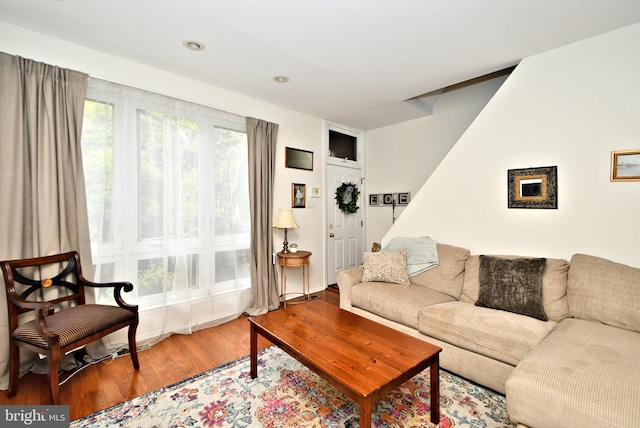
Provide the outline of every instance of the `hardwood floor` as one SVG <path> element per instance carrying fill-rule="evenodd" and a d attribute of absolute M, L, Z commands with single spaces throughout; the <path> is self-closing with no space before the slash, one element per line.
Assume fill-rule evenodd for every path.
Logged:
<path fill-rule="evenodd" d="M 88 366 L 79 372 L 60 387 L 61 402 L 70 405 L 70 418 L 74 420 L 192 376 L 249 354 L 249 324 L 246 316 L 242 315 L 238 318 L 223 325 L 198 331 L 190 335 L 173 335 L 145 351 L 139 352 L 140 370 L 134 371 L 129 355 Z M 49 397 L 46 376 L 27 373 L 20 381 L 17 395 L 9 399 L 6 391 L 0 391 L 0 405 L 33 405 L 48 404 Z M 335 290 L 329 289 L 315 294 L 318 298 L 339 306 L 339 295 Z M 266 339 L 259 338 L 259 349 L 272 345 Z"/>

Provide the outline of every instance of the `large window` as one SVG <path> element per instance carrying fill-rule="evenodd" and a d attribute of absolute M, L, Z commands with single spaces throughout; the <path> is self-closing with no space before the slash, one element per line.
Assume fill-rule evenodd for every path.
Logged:
<path fill-rule="evenodd" d="M 249 287 L 249 239 L 250 233 L 247 144 L 244 118 L 182 101 L 90 78 L 85 110 L 82 142 L 95 277 L 98 281 L 127 280 L 134 283 L 136 299 L 142 309 L 200 298 Z"/>

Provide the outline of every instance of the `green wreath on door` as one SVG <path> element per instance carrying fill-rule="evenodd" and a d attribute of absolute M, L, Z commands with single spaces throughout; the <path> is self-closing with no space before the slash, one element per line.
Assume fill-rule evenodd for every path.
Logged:
<path fill-rule="evenodd" d="M 344 183 L 336 189 L 335 195 L 335 199 L 338 206 L 341 211 L 348 214 L 352 214 L 357 212 L 358 208 L 357 203 L 360 192 L 357 187 L 354 183 L 348 182 L 350 183 Z"/>

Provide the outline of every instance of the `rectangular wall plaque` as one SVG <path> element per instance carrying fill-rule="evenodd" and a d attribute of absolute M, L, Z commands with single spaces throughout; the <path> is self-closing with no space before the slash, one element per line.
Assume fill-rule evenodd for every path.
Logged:
<path fill-rule="evenodd" d="M 552 209 L 557 209 L 557 166 L 544 167 L 508 170 L 508 208 Z"/>
<path fill-rule="evenodd" d="M 313 152 L 287 147 L 285 149 L 285 166 L 288 168 L 293 168 L 307 170 L 313 170 Z"/>

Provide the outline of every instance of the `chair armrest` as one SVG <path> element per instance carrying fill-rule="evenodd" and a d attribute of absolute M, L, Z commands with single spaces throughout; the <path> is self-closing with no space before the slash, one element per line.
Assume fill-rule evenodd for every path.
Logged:
<path fill-rule="evenodd" d="M 136 305 L 127 304 L 122 298 L 121 293 L 124 289 L 124 292 L 129 292 L 133 291 L 133 284 L 129 282 L 121 281 L 123 282 L 98 283 L 90 281 L 83 277 L 78 278 L 78 282 L 85 286 L 95 288 L 114 288 L 114 298 L 116 302 L 120 307 L 134 311 L 138 311 L 138 306 Z"/>
<path fill-rule="evenodd" d="M 340 308 L 347 310 L 351 310 L 352 307 L 351 302 L 351 287 L 361 282 L 363 274 L 363 267 L 359 267 L 353 269 L 342 271 L 337 274 L 337 282 L 340 292 Z"/>
<path fill-rule="evenodd" d="M 54 314 L 55 310 L 55 306 L 51 302 L 45 301 L 28 301 L 24 299 L 12 290 L 8 292 L 9 302 L 19 308 L 19 313 L 33 310 L 37 312 L 37 316 L 36 319 L 41 335 L 45 341 L 50 344 L 58 340 L 58 336 L 50 331 L 45 320 L 47 316 Z M 14 314 L 15 318 L 13 322 L 18 323 L 17 315 Z"/>
<path fill-rule="evenodd" d="M 9 292 L 8 295 L 10 302 L 16 306 L 22 309 L 29 310 L 33 310 L 37 311 L 41 313 L 45 316 L 51 315 L 54 313 L 55 309 L 54 305 L 50 302 L 46 301 L 29 301 L 24 299 L 14 292 Z"/>

